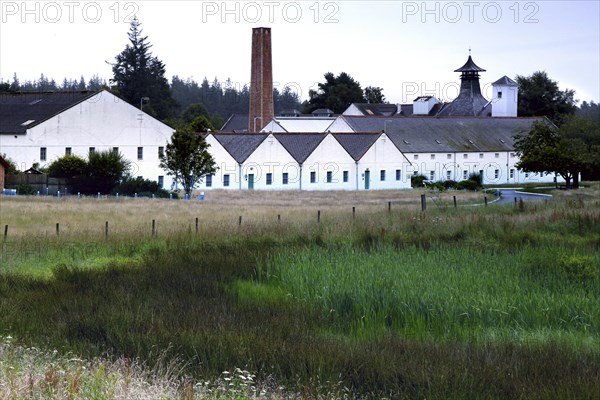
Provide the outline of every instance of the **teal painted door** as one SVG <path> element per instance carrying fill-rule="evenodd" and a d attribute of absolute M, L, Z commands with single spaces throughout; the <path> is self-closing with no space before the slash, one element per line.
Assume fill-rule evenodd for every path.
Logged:
<path fill-rule="evenodd" d="M 249 190 L 253 190 L 254 188 L 254 174 L 249 174 L 248 177 L 248 188 Z"/>
<path fill-rule="evenodd" d="M 368 170 L 366 170 L 364 175 L 365 177 L 365 190 L 369 190 L 370 188 L 370 171 Z"/>

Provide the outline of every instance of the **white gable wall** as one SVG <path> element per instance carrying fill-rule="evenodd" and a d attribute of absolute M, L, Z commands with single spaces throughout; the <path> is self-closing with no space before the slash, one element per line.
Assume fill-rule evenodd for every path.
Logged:
<path fill-rule="evenodd" d="M 369 190 L 395 189 L 407 189 L 411 188 L 410 179 L 407 179 L 406 169 L 409 163 L 403 155 L 389 138 L 385 134 L 381 134 L 377 140 L 362 157 L 359 161 L 358 165 L 359 171 L 359 189 L 363 191 L 366 187 L 365 179 L 367 175 L 369 176 Z M 366 174 L 367 169 L 370 173 Z M 384 171 L 383 176 L 382 180 L 382 171 Z M 396 171 L 399 171 L 398 176 Z"/>
<path fill-rule="evenodd" d="M 159 168 L 159 147 L 165 148 L 170 139 L 173 129 L 148 115 L 140 113 L 138 109 L 106 91 L 102 91 L 97 95 L 68 109 L 57 115 L 29 129 L 25 135 L 3 135 L 1 145 L 2 151 L 15 161 L 21 170 L 29 169 L 35 161 L 43 166 L 65 155 L 67 147 L 71 148 L 71 154 L 86 158 L 92 146 L 96 151 L 113 149 L 117 147 L 119 151 L 132 165 L 132 175 L 156 181 L 162 175 L 167 189 L 171 182 L 165 171 Z M 138 147 L 142 147 L 142 158 L 138 160 Z M 42 148 L 45 148 L 46 159 L 41 158 Z"/>
<path fill-rule="evenodd" d="M 338 116 L 333 123 L 329 126 L 328 131 L 332 132 L 333 133 L 344 133 L 355 132 L 352 128 L 347 122 L 343 116 Z"/>
<path fill-rule="evenodd" d="M 213 134 L 209 134 L 205 139 L 208 145 L 209 145 L 208 150 L 213 157 L 216 167 L 218 168 L 215 174 L 210 178 L 210 182 L 207 182 L 207 177 L 204 177 L 197 187 L 198 189 L 202 190 L 221 189 L 230 190 L 241 189 L 241 180 L 240 167 L 238 163 L 216 139 Z M 225 187 L 225 175 L 228 175 L 229 184 Z"/>
<path fill-rule="evenodd" d="M 268 136 L 244 162 L 242 166 L 243 181 L 242 182 L 242 189 L 249 189 L 249 181 L 248 176 L 252 174 L 254 177 L 254 189 L 259 190 L 298 190 L 300 187 L 300 169 L 298 163 L 272 134 Z M 288 181 L 284 184 L 283 174 L 286 173 Z M 267 179 L 270 173 L 270 180 Z"/>
<path fill-rule="evenodd" d="M 330 134 L 326 136 L 305 161 L 302 166 L 301 174 L 302 178 L 301 190 L 357 190 L 357 183 L 358 165 L 333 136 Z M 344 171 L 347 172 L 348 181 L 344 183 Z M 315 177 L 315 182 L 311 182 L 311 175 Z M 328 176 L 332 178 L 328 182 Z"/>

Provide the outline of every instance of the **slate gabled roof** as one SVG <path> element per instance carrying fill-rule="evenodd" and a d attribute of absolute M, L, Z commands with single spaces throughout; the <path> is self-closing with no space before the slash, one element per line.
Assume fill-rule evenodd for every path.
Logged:
<path fill-rule="evenodd" d="M 249 123 L 249 114 L 232 114 L 229 118 L 220 129 L 220 132 L 243 133 L 248 131 Z"/>
<path fill-rule="evenodd" d="M 383 133 L 334 133 L 333 136 L 355 161 L 359 161 Z"/>
<path fill-rule="evenodd" d="M 12 93 L 4 93 L 0 94 L 0 134 L 24 134 L 29 129 L 94 96 L 100 92 L 83 91 L 79 92 L 46 92 L 40 93 L 34 92 Z"/>
<path fill-rule="evenodd" d="M 478 117 L 412 117 L 403 119 L 392 126 L 388 125 L 387 135 L 396 145 L 402 153 L 475 152 L 514 151 L 514 140 L 513 136 L 528 132 L 535 121 L 544 121 L 544 118 L 500 118 Z"/>
<path fill-rule="evenodd" d="M 426 116 L 400 117 L 383 117 L 343 116 L 345 120 L 354 132 L 379 132 L 383 131 L 385 123 L 386 133 L 402 152 L 462 152 L 485 151 L 512 151 L 514 142 L 513 136 L 529 131 L 534 121 L 545 121 L 545 118 L 504 117 L 500 118 L 486 117 L 430 117 Z M 405 139 L 410 144 L 404 143 Z"/>
<path fill-rule="evenodd" d="M 506 76 L 504 76 L 493 83 L 492 84 L 493 86 L 497 85 L 508 86 L 518 86 L 517 82 Z"/>
<path fill-rule="evenodd" d="M 239 164 L 243 163 L 266 138 L 269 134 L 250 133 L 241 134 L 215 133 L 214 137 Z"/>
<path fill-rule="evenodd" d="M 299 164 L 302 164 L 310 155 L 314 150 L 323 140 L 327 134 L 323 133 L 295 133 L 291 134 L 285 133 L 274 133 L 273 135 Z"/>

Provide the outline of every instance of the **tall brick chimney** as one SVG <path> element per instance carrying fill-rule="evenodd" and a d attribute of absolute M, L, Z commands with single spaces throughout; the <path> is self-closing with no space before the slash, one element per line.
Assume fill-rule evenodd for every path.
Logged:
<path fill-rule="evenodd" d="M 274 115 L 273 87 L 272 66 L 271 33 L 271 28 L 253 28 L 252 33 L 251 85 L 250 90 L 249 125 L 248 132 L 258 132 L 273 119 Z"/>

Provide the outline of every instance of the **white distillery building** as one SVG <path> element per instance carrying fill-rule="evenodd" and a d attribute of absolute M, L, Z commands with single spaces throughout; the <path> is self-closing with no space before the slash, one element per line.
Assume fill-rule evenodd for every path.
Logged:
<path fill-rule="evenodd" d="M 401 172 L 410 167 L 408 160 L 385 134 L 380 133 L 339 133 L 335 134 L 315 133 L 285 133 L 233 134 L 225 133 L 209 134 L 206 138 L 211 153 L 219 169 L 214 175 L 206 176 L 200 186 L 201 190 L 221 189 L 302 190 L 361 190 L 384 189 L 410 189 L 410 177 Z"/>
<path fill-rule="evenodd" d="M 6 93 L 0 95 L 0 153 L 4 153 L 15 162 L 21 171 L 31 168 L 34 163 L 38 163 L 42 167 L 67 154 L 77 155 L 85 158 L 90 152 L 108 150 L 119 152 L 132 164 L 132 176 L 156 181 L 165 187 L 170 187 L 172 181 L 159 166 L 159 154 L 163 152 L 174 130 L 168 126 L 105 90 L 94 92 Z"/>

